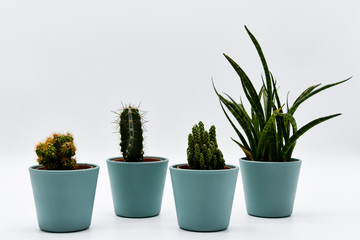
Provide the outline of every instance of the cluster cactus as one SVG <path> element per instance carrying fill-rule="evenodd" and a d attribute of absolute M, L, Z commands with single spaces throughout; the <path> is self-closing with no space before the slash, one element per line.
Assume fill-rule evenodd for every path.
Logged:
<path fill-rule="evenodd" d="M 201 121 L 192 128 L 192 133 L 189 134 L 188 139 L 187 158 L 189 167 L 192 169 L 207 170 L 224 169 L 225 163 L 222 152 L 218 148 L 216 137 L 216 131 L 215 126 L 210 126 L 209 132 L 205 130 L 204 125 Z"/>
<path fill-rule="evenodd" d="M 75 147 L 73 142 L 74 140 L 73 136 L 69 133 L 65 134 L 59 134 L 55 133 L 44 141 L 46 142 L 40 142 L 36 147 L 35 151 L 38 157 L 37 162 L 42 165 L 44 169 L 49 170 L 72 170 L 76 168 L 76 160 L 74 157 L 76 151 L 76 147 Z"/>
<path fill-rule="evenodd" d="M 125 162 L 139 162 L 143 161 L 143 128 L 142 124 L 143 120 L 139 109 L 131 106 L 126 106 L 128 107 L 124 107 L 119 115 L 119 120 L 118 122 L 120 130 L 120 143 L 121 151 Z"/>

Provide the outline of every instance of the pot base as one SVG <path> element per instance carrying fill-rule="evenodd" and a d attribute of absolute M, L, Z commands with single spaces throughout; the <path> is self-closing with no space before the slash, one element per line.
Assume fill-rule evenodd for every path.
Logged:
<path fill-rule="evenodd" d="M 182 227 L 180 227 L 180 229 L 191 232 L 197 232 L 202 233 L 200 232 L 206 233 L 215 232 L 219 232 L 223 231 L 227 229 L 227 227 L 225 228 L 223 228 L 215 230 L 199 230 L 189 229 Z"/>
<path fill-rule="evenodd" d="M 286 218 L 291 216 L 291 213 L 290 215 L 278 216 L 268 216 L 256 215 L 248 213 L 249 216 L 261 218 L 267 218 L 271 219 L 280 218 Z"/>
<path fill-rule="evenodd" d="M 137 219 L 146 218 L 150 218 L 158 216 L 160 213 L 158 213 L 154 215 L 150 215 L 144 216 L 145 215 L 137 216 L 132 215 L 130 216 L 125 215 L 114 213 L 119 217 L 120 217 L 132 219 Z"/>
<path fill-rule="evenodd" d="M 82 228 L 77 229 L 65 230 L 67 229 L 63 230 L 59 230 L 57 229 L 55 230 L 43 228 L 39 226 L 40 230 L 45 232 L 52 233 L 68 233 L 79 232 L 89 229 L 90 226 L 89 226 Z"/>

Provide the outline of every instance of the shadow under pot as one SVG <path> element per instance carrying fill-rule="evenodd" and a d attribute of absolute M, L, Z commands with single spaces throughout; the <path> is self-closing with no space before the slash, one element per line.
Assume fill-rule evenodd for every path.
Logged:
<path fill-rule="evenodd" d="M 92 164 L 77 164 L 76 170 L 45 170 L 39 165 L 33 166 L 29 168 L 33 192 L 37 215 L 38 224 L 41 230 L 49 232 L 71 232 L 83 230 L 89 228 L 91 221 L 95 194 L 99 169 L 99 166 Z"/>
<path fill-rule="evenodd" d="M 194 170 L 185 168 L 186 164 L 172 165 L 170 169 L 172 183 L 176 209 L 178 223 L 179 227 L 186 230 L 202 232 L 218 231 L 226 229 L 229 225 L 237 177 L 239 169 L 237 166 L 226 165 L 226 169 L 214 170 Z"/>
<path fill-rule="evenodd" d="M 249 215 L 260 217 L 273 218 L 287 217 L 292 215 L 301 164 L 301 160 L 296 159 L 286 162 L 269 162 L 253 161 L 242 158 L 240 161 L 240 165 L 247 211 Z"/>
<path fill-rule="evenodd" d="M 159 215 L 161 208 L 164 187 L 168 162 L 168 158 L 144 156 L 144 162 L 125 162 L 123 158 L 113 158 L 107 159 L 107 164 L 111 187 L 114 208 L 115 214 L 122 217 L 137 218 L 144 218 Z"/>

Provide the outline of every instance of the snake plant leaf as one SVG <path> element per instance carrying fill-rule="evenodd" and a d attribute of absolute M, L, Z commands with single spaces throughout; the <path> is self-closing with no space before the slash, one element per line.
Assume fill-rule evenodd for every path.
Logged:
<path fill-rule="evenodd" d="M 293 133 L 297 132 L 297 126 L 295 118 L 291 115 L 287 113 L 283 114 L 285 113 L 278 113 L 278 116 L 280 116 L 285 119 L 291 124 L 293 129 Z"/>
<path fill-rule="evenodd" d="M 334 86 L 338 85 L 347 81 L 351 79 L 353 77 L 350 77 L 346 79 L 338 82 L 326 85 L 316 90 L 312 91 L 309 92 L 296 101 L 294 103 L 292 107 L 290 108 L 289 112 L 292 116 L 294 114 L 296 110 L 302 102 L 303 102 L 312 96 L 324 90 Z M 318 86 L 320 85 L 315 85 Z"/>
<path fill-rule="evenodd" d="M 231 102 L 226 99 L 220 95 L 219 94 L 219 99 L 230 112 L 234 117 L 237 121 L 244 131 L 246 136 L 247 136 L 251 148 L 255 147 L 256 142 L 253 136 L 253 132 L 251 122 L 247 122 L 246 120 L 247 119 L 243 117 L 243 113 L 239 109 L 238 105 Z"/>
<path fill-rule="evenodd" d="M 260 135 L 261 131 L 260 121 L 259 120 L 253 109 L 252 110 L 251 112 L 252 116 L 252 122 L 254 131 L 254 135 L 256 139 L 258 139 Z"/>
<path fill-rule="evenodd" d="M 288 101 L 289 97 L 289 93 L 291 92 L 288 91 L 286 99 L 287 112 L 289 112 L 289 103 Z"/>
<path fill-rule="evenodd" d="M 250 147 L 249 147 L 247 142 L 243 135 L 241 133 L 237 128 L 233 122 L 228 115 L 223 106 L 222 102 L 220 102 L 221 107 L 226 117 L 237 134 L 241 141 L 243 145 L 241 148 L 245 148 L 248 152 L 250 149 Z"/>
<path fill-rule="evenodd" d="M 280 152 L 283 146 L 283 142 L 282 139 L 286 139 L 284 140 L 287 141 L 289 137 L 288 123 L 286 117 L 285 119 L 281 117 L 283 114 L 283 109 L 282 111 L 283 105 L 281 103 L 276 86 L 276 82 L 272 74 L 270 72 L 273 85 L 274 93 L 274 107 L 273 105 L 274 110 L 281 108 L 281 109 L 276 119 L 278 134 L 277 133 L 277 138 L 279 142 L 277 145 L 278 145 L 279 152 Z M 276 104 L 275 103 L 276 100 Z"/>
<path fill-rule="evenodd" d="M 250 146 L 253 147 L 254 147 L 256 143 L 256 139 L 254 137 L 253 132 L 253 128 L 251 122 L 248 121 L 247 118 L 244 117 L 244 114 L 238 106 L 237 104 L 228 101 L 226 102 L 227 103 L 223 102 L 224 104 L 233 115 L 240 125 L 244 131 L 249 141 Z"/>
<path fill-rule="evenodd" d="M 293 144 L 295 144 L 297 139 L 310 129 L 315 126 L 325 121 L 338 116 L 342 114 L 339 113 L 338 114 L 328 115 L 330 116 L 322 117 L 318 118 L 310 122 L 301 128 L 292 135 L 289 140 L 285 145 L 282 152 L 282 158 L 285 158 L 286 155 L 288 151 L 289 151 Z"/>
<path fill-rule="evenodd" d="M 322 84 L 318 84 L 316 85 L 311 86 L 304 91 L 300 95 L 294 102 L 294 104 L 296 104 L 300 101 L 310 93 L 316 88 Z"/>
<path fill-rule="evenodd" d="M 276 86 L 276 82 L 272 74 L 270 73 L 271 74 L 271 78 L 273 86 L 274 92 L 274 98 L 272 99 L 275 99 L 277 106 L 275 106 L 275 101 L 274 103 L 274 107 L 278 109 L 283 107 L 280 107 L 283 105 L 280 100 Z M 281 113 L 284 111 L 281 109 L 280 113 Z"/>
<path fill-rule="evenodd" d="M 239 105 L 232 97 L 225 93 L 225 94 L 230 100 L 233 104 L 237 106 L 242 113 L 244 118 L 246 119 L 246 121 L 250 123 L 251 121 L 252 123 L 252 120 L 246 111 L 243 104 L 242 104 L 241 99 Z"/>
<path fill-rule="evenodd" d="M 231 138 L 243 151 L 248 159 L 252 160 L 253 162 L 254 160 L 254 159 L 250 151 L 243 146 L 242 144 L 235 140 L 236 139 Z"/>
<path fill-rule="evenodd" d="M 294 149 L 296 145 L 296 141 L 292 146 L 287 152 L 285 156 L 282 161 L 286 162 L 292 159 L 291 158 L 291 157 Z"/>
<path fill-rule="evenodd" d="M 259 116 L 259 118 L 262 124 L 264 124 L 264 115 L 258 95 L 252 83 L 247 75 L 235 61 L 225 54 L 224 55 L 226 59 L 227 59 L 239 76 L 241 80 L 244 92 L 251 105 Z"/>
<path fill-rule="evenodd" d="M 235 101 L 231 102 L 219 94 L 213 84 L 214 89 L 219 98 L 220 102 L 227 108 L 237 121 L 245 133 L 247 137 L 251 148 L 255 147 L 256 141 L 253 136 L 253 129 L 251 121 L 248 120 L 248 118 L 244 117 L 245 111 L 244 109 L 243 111 Z"/>
<path fill-rule="evenodd" d="M 270 72 L 264 55 L 260 45 L 255 37 L 249 30 L 245 25 L 245 28 L 256 49 L 262 63 L 265 74 L 266 83 L 267 91 L 267 101 L 268 103 L 272 102 L 272 88 L 271 83 Z M 271 115 L 271 106 L 268 105 L 265 111 L 266 120 L 267 118 L 268 120 Z"/>
<path fill-rule="evenodd" d="M 283 143 L 278 140 L 281 139 L 279 133 L 277 133 L 275 124 L 274 123 L 271 127 L 268 138 L 269 146 L 269 161 L 279 161 L 280 157 L 281 157 L 279 154 L 280 145 Z M 276 120 L 275 121 L 276 123 Z"/>
<path fill-rule="evenodd" d="M 275 123 L 275 119 L 276 115 L 280 112 L 281 108 L 277 110 L 276 110 L 268 120 L 266 123 L 266 124 L 261 133 L 256 150 L 256 152 L 255 159 L 259 159 L 258 157 L 260 156 L 261 152 L 264 148 L 264 144 L 267 137 L 271 128 Z"/>
<path fill-rule="evenodd" d="M 278 122 L 279 133 L 281 130 L 282 132 L 282 137 L 286 144 L 289 140 L 290 130 L 290 125 L 291 123 L 293 135 L 297 130 L 297 126 L 296 121 L 294 117 L 287 113 L 279 113 L 278 116 L 279 118 L 277 122 Z M 278 150 L 281 151 L 281 150 L 282 149 Z"/>

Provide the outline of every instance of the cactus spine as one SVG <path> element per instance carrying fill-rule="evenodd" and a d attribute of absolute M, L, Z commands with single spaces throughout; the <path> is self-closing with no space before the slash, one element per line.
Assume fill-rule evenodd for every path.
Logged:
<path fill-rule="evenodd" d="M 47 138 L 45 142 L 40 142 L 36 147 L 35 151 L 38 157 L 37 161 L 41 165 L 48 170 L 71 170 L 75 169 L 76 165 L 76 161 L 74 157 L 76 151 L 76 147 L 75 147 L 73 142 L 74 138 L 70 133 L 65 134 L 67 135 L 54 133 L 52 136 Z"/>
<path fill-rule="evenodd" d="M 204 124 L 200 121 L 198 125 L 195 125 L 192 129 L 192 133 L 189 134 L 188 139 L 187 158 L 189 166 L 192 169 L 208 170 L 219 169 L 224 169 L 225 163 L 222 153 L 218 148 L 216 137 L 216 131 L 215 126 L 210 126 L 209 132 L 204 129 Z"/>
<path fill-rule="evenodd" d="M 119 122 L 121 141 L 120 143 L 121 151 L 126 162 L 138 162 L 143 161 L 143 137 L 142 122 L 142 118 L 138 108 L 135 108 L 131 106 L 127 106 L 129 107 L 124 107 L 119 117 Z"/>

